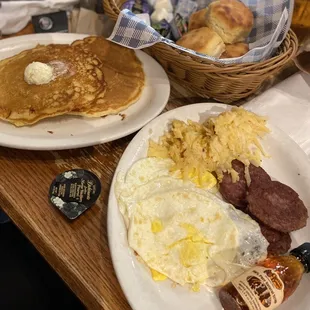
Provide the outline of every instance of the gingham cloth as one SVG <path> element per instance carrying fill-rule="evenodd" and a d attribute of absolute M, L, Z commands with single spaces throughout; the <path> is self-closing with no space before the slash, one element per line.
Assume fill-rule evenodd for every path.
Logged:
<path fill-rule="evenodd" d="M 250 8 L 254 16 L 254 25 L 252 31 L 249 36 L 248 40 L 250 51 L 241 57 L 228 59 L 218 59 L 187 49 L 175 44 L 173 41 L 163 37 L 151 27 L 138 18 L 130 11 L 126 9 L 121 12 L 111 35 L 108 39 L 116 43 L 132 49 L 142 49 L 153 45 L 157 43 L 162 42 L 180 50 L 196 56 L 218 62 L 227 64 L 251 62 L 258 62 L 270 58 L 283 41 L 290 27 L 294 4 L 294 0 L 243 0 L 242 2 Z M 207 6 L 212 1 L 208 0 L 196 0 L 197 4 L 197 10 Z M 179 1 L 176 9 L 181 10 L 180 5 L 186 5 L 186 1 Z"/>

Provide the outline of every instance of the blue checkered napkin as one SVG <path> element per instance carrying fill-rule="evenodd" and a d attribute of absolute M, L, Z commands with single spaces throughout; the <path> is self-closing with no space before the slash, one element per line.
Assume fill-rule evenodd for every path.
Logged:
<path fill-rule="evenodd" d="M 123 10 L 120 14 L 112 34 L 108 39 L 114 42 L 133 49 L 140 49 L 148 47 L 160 42 L 162 42 L 180 50 L 199 57 L 221 63 L 228 64 L 251 62 L 258 62 L 269 58 L 281 44 L 289 29 L 292 14 L 294 6 L 294 0 L 242 0 L 252 10 L 254 17 L 254 24 L 253 29 L 248 39 L 250 51 L 241 57 L 228 59 L 218 59 L 187 49 L 175 44 L 174 42 L 163 37 L 152 28 L 145 23 L 128 10 Z M 205 7 L 213 1 L 209 0 L 195 0 L 197 3 L 197 8 Z M 185 12 L 184 3 L 188 0 L 179 0 L 176 8 L 181 7 Z"/>
<path fill-rule="evenodd" d="M 129 48 L 136 49 L 140 49 L 148 47 L 154 45 L 162 40 L 162 36 L 151 27 L 147 25 L 144 21 L 135 16 L 132 12 L 125 8 L 120 14 L 113 31 L 109 39 L 114 42 Z"/>
<path fill-rule="evenodd" d="M 250 44 L 250 48 L 252 48 L 251 43 L 255 47 L 262 46 L 268 44 L 276 32 L 278 36 L 280 34 L 275 31 L 284 12 L 286 9 L 286 13 L 292 12 L 294 7 L 294 0 L 269 0 L 265 1 L 249 0 L 243 0 L 244 4 L 248 6 L 252 10 L 254 17 L 254 24 L 253 29 L 249 36 L 248 41 Z M 285 36 L 290 27 L 286 27 Z M 282 28 L 277 30 L 281 32 Z M 288 26 L 290 26 L 288 22 Z"/>

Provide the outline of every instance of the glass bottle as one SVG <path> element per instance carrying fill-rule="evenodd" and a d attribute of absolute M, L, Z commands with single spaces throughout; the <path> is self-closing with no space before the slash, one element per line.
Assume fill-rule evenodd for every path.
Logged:
<path fill-rule="evenodd" d="M 297 288 L 304 273 L 310 272 L 310 243 L 305 243 L 291 251 L 289 255 L 285 256 L 281 256 L 269 257 L 254 267 L 250 269 L 220 289 L 219 294 L 220 302 L 225 310 L 261 310 L 266 309 L 271 310 L 276 308 L 291 296 Z"/>
<path fill-rule="evenodd" d="M 302 71 L 306 73 L 310 74 L 310 0 L 295 0 L 294 9 L 291 26 L 298 38 L 299 45 L 299 49 L 296 56 L 293 60 L 294 60 L 296 66 Z"/>
<path fill-rule="evenodd" d="M 295 0 L 294 9 L 291 27 L 292 27 L 298 38 L 299 42 L 301 46 L 305 44 L 309 40 L 310 36 L 310 0 Z"/>

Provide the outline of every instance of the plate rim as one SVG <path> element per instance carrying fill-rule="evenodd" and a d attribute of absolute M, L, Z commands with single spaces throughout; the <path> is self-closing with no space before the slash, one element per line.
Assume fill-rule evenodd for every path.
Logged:
<path fill-rule="evenodd" d="M 142 57 L 148 59 L 142 62 L 145 66 L 145 62 L 150 62 L 152 67 L 155 65 L 160 72 L 160 78 L 166 81 L 160 89 L 161 97 L 157 99 L 156 105 L 152 104 L 140 111 L 137 115 L 143 118 L 138 122 L 132 121 L 126 124 L 127 129 L 111 134 L 107 137 L 102 134 L 98 137 L 91 140 L 83 141 L 79 141 L 79 135 L 64 138 L 62 137 L 52 139 L 46 142 L 46 137 L 40 136 L 42 137 L 37 138 L 30 136 L 26 137 L 19 135 L 0 133 L 0 146 L 16 149 L 43 151 L 49 150 L 50 151 L 73 149 L 98 145 L 119 139 L 129 135 L 137 131 L 161 113 L 164 109 L 169 101 L 171 90 L 170 81 L 162 66 L 153 58 L 144 52 L 139 50 L 134 50 L 138 58 Z M 48 34 L 31 34 L 15 37 L 7 38 L 0 41 L 0 49 L 7 46 L 13 46 L 19 43 L 34 42 L 37 44 L 43 43 L 44 44 L 50 44 L 54 43 L 63 44 L 68 44 L 75 40 L 79 40 L 91 36 L 86 34 L 62 33 L 52 33 Z M 144 117 L 145 111 L 149 111 L 150 115 Z M 22 141 L 14 142 L 14 137 Z M 112 127 L 120 125 L 118 123 L 114 123 Z M 154 89 L 153 84 L 148 85 Z M 41 145 L 44 139 L 45 144 Z"/>
<path fill-rule="evenodd" d="M 114 206 L 113 198 L 115 201 L 115 193 L 114 189 L 117 175 L 126 161 L 133 160 L 127 158 L 132 144 L 135 144 L 136 141 L 142 140 L 145 134 L 149 131 L 151 127 L 154 122 L 161 122 L 161 119 L 164 119 L 174 114 L 173 119 L 177 117 L 178 111 L 186 110 L 193 107 L 202 113 L 215 107 L 223 108 L 226 110 L 235 107 L 230 105 L 220 103 L 206 102 L 201 102 L 179 107 L 175 109 L 170 110 L 158 116 L 151 121 L 140 130 L 130 142 L 127 146 L 120 159 L 114 173 L 109 192 L 107 215 L 107 226 L 108 240 L 111 256 L 113 266 L 117 279 L 126 298 L 132 309 L 136 310 L 140 310 L 140 306 L 138 308 L 136 303 L 135 303 L 133 295 L 129 293 L 130 291 L 124 282 L 123 277 L 120 273 L 116 257 L 116 251 L 113 246 L 113 242 L 114 234 L 120 235 L 121 232 L 113 232 L 113 219 L 111 214 L 111 210 Z M 298 150 L 299 154 L 308 162 L 308 168 L 310 172 L 310 163 L 309 159 L 307 155 L 297 143 L 287 134 L 282 130 L 276 126 L 269 122 L 269 126 L 273 132 L 280 133 L 285 139 L 290 141 L 290 143 L 294 144 Z M 210 108 L 203 110 L 206 105 Z M 121 218 L 121 215 L 118 211 L 118 214 Z M 142 304 L 141 309 L 144 309 Z M 119 207 L 116 205 L 117 209 Z"/>

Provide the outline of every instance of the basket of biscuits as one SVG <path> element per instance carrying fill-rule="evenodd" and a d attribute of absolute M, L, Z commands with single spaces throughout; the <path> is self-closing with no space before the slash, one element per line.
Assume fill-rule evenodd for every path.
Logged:
<path fill-rule="evenodd" d="M 295 56 L 298 46 L 297 37 L 290 28 L 290 22 L 294 7 L 294 0 L 277 0 L 271 1 L 253 0 L 128 0 L 104 0 L 105 13 L 117 22 L 109 40 L 132 49 L 144 49 L 162 65 L 171 79 L 188 89 L 196 95 L 206 98 L 211 98 L 221 102 L 233 104 L 257 91 L 266 79 L 276 74 Z"/>

